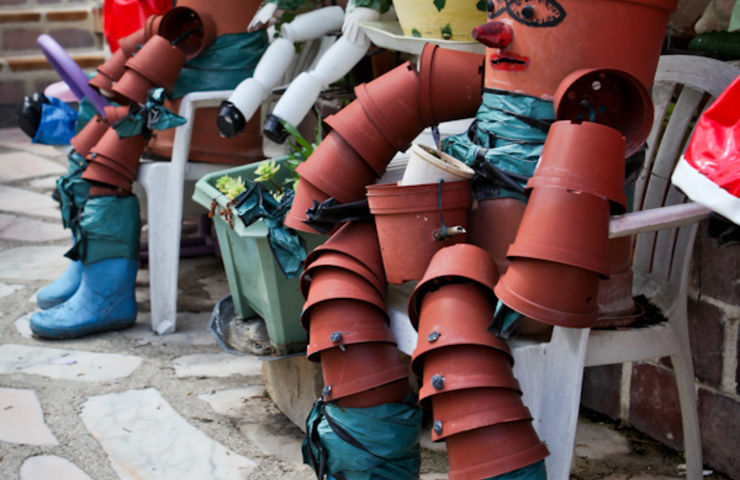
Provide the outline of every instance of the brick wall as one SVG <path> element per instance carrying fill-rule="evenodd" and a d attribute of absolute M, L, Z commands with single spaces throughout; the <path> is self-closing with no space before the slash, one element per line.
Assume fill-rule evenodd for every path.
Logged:
<path fill-rule="evenodd" d="M 738 361 L 740 312 L 740 246 L 718 246 L 706 234 L 706 225 L 702 224 L 698 233 L 693 255 L 688 308 L 691 347 L 696 379 L 696 385 L 704 461 L 708 466 L 735 479 L 740 479 L 740 458 L 737 454 L 737 446 L 740 442 L 740 391 L 738 387 L 740 365 Z M 670 362 L 667 358 L 648 362 L 588 368 L 584 376 L 582 405 L 630 425 L 676 450 L 683 450 L 682 428 L 676 385 Z"/>
<path fill-rule="evenodd" d="M 0 127 L 16 125 L 17 109 L 24 95 L 43 90 L 47 85 L 61 79 L 48 63 L 36 44 L 37 37 L 43 33 L 51 35 L 83 69 L 91 68 L 101 63 L 104 57 L 99 12 L 103 1 L 93 0 L 3 0 L 0 4 Z"/>

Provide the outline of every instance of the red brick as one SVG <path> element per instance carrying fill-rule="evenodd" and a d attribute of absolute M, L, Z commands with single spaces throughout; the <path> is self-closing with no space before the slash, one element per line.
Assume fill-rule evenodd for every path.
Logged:
<path fill-rule="evenodd" d="M 4 11 L 0 13 L 0 23 L 25 22 L 38 22 L 41 18 L 41 14 L 36 12 L 24 11 Z"/>
<path fill-rule="evenodd" d="M 683 441 L 680 411 L 676 383 L 672 372 L 661 367 L 645 363 L 633 364 L 631 383 L 629 421 L 636 429 L 676 450 L 683 450 Z"/>
<path fill-rule="evenodd" d="M 3 6 L 14 5 L 18 5 L 27 3 L 27 0 L 2 0 L 2 4 Z"/>
<path fill-rule="evenodd" d="M 93 35 L 90 31 L 82 29 L 68 28 L 62 29 L 53 30 L 49 33 L 59 44 L 65 48 L 77 48 L 94 46 L 95 42 Z"/>
<path fill-rule="evenodd" d="M 738 453 L 738 446 L 740 442 L 740 403 L 732 398 L 718 394 L 706 389 L 701 388 L 699 392 L 698 403 L 704 462 L 719 471 L 734 479 L 740 478 L 740 457 Z"/>
<path fill-rule="evenodd" d="M 585 368 L 584 373 L 581 398 L 581 404 L 590 409 L 616 420 L 620 415 L 620 392 L 621 388 L 622 364 L 615 364 L 602 366 Z"/>
<path fill-rule="evenodd" d="M 732 305 L 740 304 L 740 283 L 736 282 L 734 276 L 740 269 L 740 249 L 729 246 L 717 246 L 715 239 L 709 238 L 706 234 L 706 222 L 701 222 L 697 236 L 694 252 L 692 276 L 692 284 L 700 293 Z"/>
<path fill-rule="evenodd" d="M 88 12 L 84 10 L 63 10 L 59 11 L 51 11 L 46 13 L 46 21 L 72 21 L 83 20 L 88 17 Z"/>
<path fill-rule="evenodd" d="M 37 3 L 42 4 L 57 4 L 62 2 L 62 0 L 37 0 Z"/>
<path fill-rule="evenodd" d="M 689 300 L 688 308 L 690 339 L 693 362 L 696 377 L 701 381 L 712 387 L 719 388 L 722 377 L 722 371 L 724 336 L 724 326 L 722 322 L 725 313 L 719 308 L 708 303 Z"/>
<path fill-rule="evenodd" d="M 36 42 L 37 37 L 43 33 L 40 29 L 15 28 L 13 29 L 7 29 L 3 31 L 3 46 L 4 50 L 30 50 L 28 49 L 38 50 L 38 46 Z"/>
<path fill-rule="evenodd" d="M 12 104 L 21 102 L 25 94 L 24 85 L 22 82 L 14 81 L 6 81 L 4 82 L 0 82 L 0 104 Z"/>

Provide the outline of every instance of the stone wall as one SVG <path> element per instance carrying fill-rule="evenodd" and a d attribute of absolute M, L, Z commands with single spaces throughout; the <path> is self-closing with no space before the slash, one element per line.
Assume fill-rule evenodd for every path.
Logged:
<path fill-rule="evenodd" d="M 708 467 L 740 480 L 740 458 L 737 454 L 737 446 L 740 442 L 740 391 L 738 387 L 740 365 L 738 361 L 740 313 L 740 246 L 717 246 L 715 240 L 707 237 L 705 221 L 699 229 L 693 255 L 688 307 L 691 348 L 695 372 L 704 461 Z M 669 358 L 646 362 L 588 368 L 584 377 L 582 405 L 628 424 L 678 451 L 683 449 L 682 427 L 675 379 Z"/>
<path fill-rule="evenodd" d="M 93 68 L 104 60 L 100 8 L 103 1 L 91 0 L 3 0 L 0 4 L 0 127 L 12 126 L 16 124 L 18 106 L 25 95 L 42 90 L 49 84 L 61 79 L 48 63 L 35 42 L 39 34 L 46 33 L 53 37 L 82 68 Z"/>

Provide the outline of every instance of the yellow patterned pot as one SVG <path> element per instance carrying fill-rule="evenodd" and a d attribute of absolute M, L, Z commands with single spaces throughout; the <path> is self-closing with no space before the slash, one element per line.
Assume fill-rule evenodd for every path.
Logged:
<path fill-rule="evenodd" d="M 405 36 L 410 36 L 457 41 L 473 41 L 471 34 L 472 29 L 486 21 L 485 2 L 478 0 L 394 0 L 393 4 L 402 29 Z"/>

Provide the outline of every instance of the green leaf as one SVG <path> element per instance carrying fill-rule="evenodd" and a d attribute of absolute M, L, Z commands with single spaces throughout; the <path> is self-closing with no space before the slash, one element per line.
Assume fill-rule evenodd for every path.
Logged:
<path fill-rule="evenodd" d="M 476 4 L 476 9 L 480 11 L 486 12 L 487 10 L 486 6 L 487 2 L 486 0 L 478 0 Z"/>
<path fill-rule="evenodd" d="M 433 2 L 438 11 L 440 11 L 445 7 L 446 1 L 447 0 L 433 0 Z"/>
<path fill-rule="evenodd" d="M 416 28 L 412 28 L 411 32 L 413 37 L 421 38 L 422 36 L 420 32 Z"/>
<path fill-rule="evenodd" d="M 450 24 L 448 23 L 443 28 L 442 26 L 440 30 L 442 38 L 448 40 L 452 38 L 452 30 Z"/>

